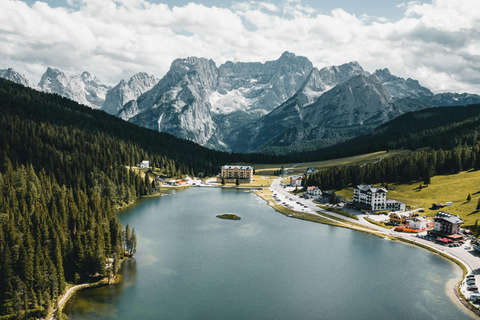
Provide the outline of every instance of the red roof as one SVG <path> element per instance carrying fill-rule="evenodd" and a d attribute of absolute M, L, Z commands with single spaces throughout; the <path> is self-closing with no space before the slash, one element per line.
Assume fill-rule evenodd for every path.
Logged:
<path fill-rule="evenodd" d="M 449 235 L 448 238 L 453 239 L 462 239 L 463 237 L 462 235 L 456 234 L 451 234 L 453 235 Z"/>

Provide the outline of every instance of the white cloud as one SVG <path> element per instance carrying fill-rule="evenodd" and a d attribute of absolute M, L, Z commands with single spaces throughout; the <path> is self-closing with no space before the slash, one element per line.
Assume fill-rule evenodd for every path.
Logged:
<path fill-rule="evenodd" d="M 201 56 L 212 59 L 219 64 L 227 60 L 242 61 L 263 61 L 276 59 L 286 50 L 308 57 L 318 67 L 357 60 L 367 71 L 388 67 L 395 75 L 414 78 L 434 91 L 465 91 L 479 93 L 480 73 L 480 7 L 477 0 L 434 0 L 430 3 L 406 2 L 401 7 L 406 14 L 398 21 L 390 21 L 380 17 L 373 20 L 367 16 L 358 16 L 338 8 L 328 13 L 320 13 L 298 0 L 288 0 L 280 4 L 266 1 L 237 3 L 228 8 L 209 7 L 193 3 L 180 7 L 171 7 L 142 0 L 70 0 L 71 7 L 64 8 L 52 8 L 45 2 L 37 2 L 31 7 L 20 1 L 7 0 L 0 3 L 0 68 L 12 67 L 37 81 L 48 65 L 79 74 L 86 69 L 104 81 L 112 84 L 139 71 L 145 71 L 160 77 L 167 71 L 172 61 L 178 57 Z"/>

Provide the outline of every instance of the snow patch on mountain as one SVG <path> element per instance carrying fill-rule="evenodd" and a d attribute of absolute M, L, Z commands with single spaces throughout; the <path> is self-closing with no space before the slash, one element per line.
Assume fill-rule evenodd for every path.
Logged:
<path fill-rule="evenodd" d="M 27 87 L 29 87 L 36 90 L 40 90 L 40 88 L 33 83 L 24 76 L 13 69 L 11 68 L 7 68 L 9 69 L 0 69 L 0 78 L 5 78 L 3 79 L 9 80 Z"/>
<path fill-rule="evenodd" d="M 248 89 L 241 88 L 228 91 L 224 94 L 217 92 L 213 92 L 209 97 L 212 108 L 212 112 L 218 114 L 228 114 L 232 113 L 236 111 L 241 111 L 245 112 L 249 110 L 253 104 L 253 100 L 246 97 L 248 93 Z"/>
<path fill-rule="evenodd" d="M 103 85 L 99 79 L 93 76 L 89 72 L 84 72 L 80 75 L 72 75 L 53 68 L 49 67 L 43 75 L 38 85 L 42 91 L 49 93 L 55 93 L 80 103 L 96 109 L 101 108 L 105 100 L 106 93 L 110 87 Z"/>

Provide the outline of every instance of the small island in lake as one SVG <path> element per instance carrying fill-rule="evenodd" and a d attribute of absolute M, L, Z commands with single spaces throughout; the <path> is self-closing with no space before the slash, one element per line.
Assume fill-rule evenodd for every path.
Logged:
<path fill-rule="evenodd" d="M 240 217 L 234 214 L 219 214 L 221 215 L 217 215 L 216 217 L 222 219 L 238 220 L 242 219 Z"/>

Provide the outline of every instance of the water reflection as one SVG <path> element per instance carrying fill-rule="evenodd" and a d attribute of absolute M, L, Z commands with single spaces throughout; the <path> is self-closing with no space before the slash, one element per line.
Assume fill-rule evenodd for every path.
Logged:
<path fill-rule="evenodd" d="M 94 320 L 99 319 L 113 318 L 114 319 L 118 317 L 118 310 L 117 305 L 121 297 L 121 295 L 127 288 L 135 285 L 137 277 L 137 262 L 133 259 L 124 262 L 119 272 L 121 278 L 121 282 L 115 285 L 110 285 L 78 291 L 73 300 L 68 301 L 64 309 L 64 313 L 68 315 L 70 319 L 90 319 Z"/>
<path fill-rule="evenodd" d="M 121 271 L 123 278 L 122 284 L 80 292 L 65 310 L 70 320 L 149 319 L 360 319 L 410 319 L 465 319 L 466 315 L 456 307 L 445 293 L 446 281 L 460 277 L 461 270 L 448 261 L 421 249 L 358 232 L 289 218 L 277 213 L 252 194 L 228 190 L 194 188 L 169 196 L 145 201 L 119 216 L 123 224 L 135 227 L 139 241 L 136 258 L 125 263 Z M 219 220 L 215 215 L 231 211 L 243 218 L 239 221 Z"/>

